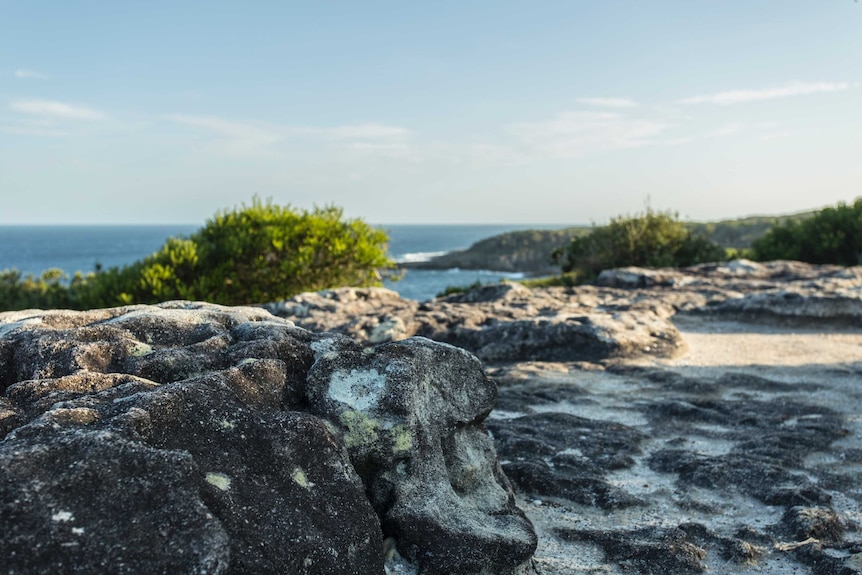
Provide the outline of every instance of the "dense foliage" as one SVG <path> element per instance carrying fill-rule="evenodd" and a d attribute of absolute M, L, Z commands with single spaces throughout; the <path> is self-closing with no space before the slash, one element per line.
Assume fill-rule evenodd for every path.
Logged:
<path fill-rule="evenodd" d="M 380 285 L 379 269 L 393 266 L 386 252 L 387 234 L 357 219 L 344 220 L 342 211 L 335 207 L 316 208 L 311 211 L 299 211 L 255 199 L 250 206 L 220 212 L 188 238 L 169 238 L 158 252 L 127 266 L 100 271 L 86 275 L 76 274 L 71 280 L 60 270 L 50 270 L 37 277 L 23 277 L 15 270 L 0 272 L 0 310 L 35 308 L 85 309 L 139 303 L 152 303 L 174 299 L 198 300 L 231 305 L 258 303 L 280 300 L 302 292 L 349 285 L 360 286 Z"/>
<path fill-rule="evenodd" d="M 799 221 L 789 221 L 773 228 L 762 237 L 753 243 L 753 253 L 755 258 L 762 261 L 780 259 L 796 260 L 818 264 L 838 264 L 850 266 L 862 264 L 862 196 L 852 204 L 838 203 L 836 207 L 826 208 L 818 212 L 812 217 Z"/>
<path fill-rule="evenodd" d="M 604 269 L 627 266 L 670 267 L 686 266 L 708 261 L 715 261 L 725 259 L 724 249 L 706 238 L 690 231 L 677 215 L 669 212 L 658 212 L 648 209 L 644 214 L 615 218 L 606 226 L 596 228 L 589 234 L 575 238 L 566 246 L 554 252 L 553 257 L 564 273 L 574 274 L 579 281 L 591 279 Z"/>
<path fill-rule="evenodd" d="M 751 248 L 753 242 L 775 226 L 791 221 L 800 221 L 812 217 L 815 212 L 806 212 L 791 215 L 779 216 L 753 216 L 735 219 L 704 223 L 691 222 L 685 225 L 694 233 L 700 235 L 726 248 L 741 251 Z"/>

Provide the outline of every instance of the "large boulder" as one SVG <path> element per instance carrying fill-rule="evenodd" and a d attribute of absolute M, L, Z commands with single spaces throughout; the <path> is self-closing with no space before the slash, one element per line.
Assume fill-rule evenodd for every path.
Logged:
<path fill-rule="evenodd" d="M 536 538 L 530 523 L 515 505 L 513 492 L 496 459 L 493 443 L 481 423 L 493 409 L 497 388 L 484 374 L 477 359 L 464 350 L 421 338 L 387 344 L 367 352 L 350 339 L 334 338 L 312 344 L 319 357 L 310 372 L 308 393 L 313 411 L 340 423 L 353 462 L 368 487 L 373 505 L 380 510 L 385 530 L 398 536 L 398 548 L 411 559 L 435 566 L 427 573 L 462 573 L 507 571 L 524 563 L 536 548 Z"/>
<path fill-rule="evenodd" d="M 0 553 L 6 573 L 272 573 L 383 574 L 386 557 L 427 573 L 515 573 L 537 546 L 532 526 L 520 512 L 481 421 L 492 408 L 496 392 L 477 360 L 462 350 L 420 339 L 406 341 L 367 353 L 345 336 L 310 333 L 257 308 L 230 308 L 201 303 L 171 302 L 157 306 L 138 306 L 85 312 L 31 311 L 0 314 Z M 385 400 L 372 401 L 366 379 L 351 374 L 386 373 Z"/>

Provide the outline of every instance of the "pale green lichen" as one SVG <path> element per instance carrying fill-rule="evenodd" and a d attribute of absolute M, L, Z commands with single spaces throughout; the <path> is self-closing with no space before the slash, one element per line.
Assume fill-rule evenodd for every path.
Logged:
<path fill-rule="evenodd" d="M 402 453 L 410 450 L 413 445 L 413 439 L 412 435 L 407 427 L 403 425 L 398 425 L 391 428 L 392 448 L 393 453 Z"/>
<path fill-rule="evenodd" d="M 129 351 L 129 355 L 133 357 L 140 357 L 148 355 L 153 353 L 153 347 L 143 342 L 134 342 L 131 347 Z"/>
<path fill-rule="evenodd" d="M 378 443 L 379 439 L 377 431 L 380 426 L 379 422 L 358 411 L 348 410 L 341 414 L 340 419 L 341 424 L 347 429 L 344 438 L 345 443 L 348 448 L 359 446 L 372 446 Z"/>
<path fill-rule="evenodd" d="M 328 389 L 328 394 L 330 398 L 356 410 L 366 410 L 376 405 L 386 388 L 387 376 L 374 369 L 358 369 L 354 368 L 349 371 L 345 370 L 337 370 L 332 373 Z"/>
<path fill-rule="evenodd" d="M 222 491 L 227 491 L 230 489 L 231 481 L 230 477 L 222 473 L 212 472 L 206 473 L 205 479 L 208 483 L 221 490 Z"/>
<path fill-rule="evenodd" d="M 233 430 L 236 426 L 234 422 L 227 420 L 223 420 L 219 421 L 219 427 L 223 430 Z"/>
<path fill-rule="evenodd" d="M 314 483 L 310 482 L 307 477 L 304 471 L 300 468 L 296 467 L 293 471 L 291 475 L 292 480 L 302 487 L 307 489 L 313 487 Z"/>
<path fill-rule="evenodd" d="M 237 365 L 238 367 L 246 365 L 258 361 L 256 358 L 243 358 Z"/>

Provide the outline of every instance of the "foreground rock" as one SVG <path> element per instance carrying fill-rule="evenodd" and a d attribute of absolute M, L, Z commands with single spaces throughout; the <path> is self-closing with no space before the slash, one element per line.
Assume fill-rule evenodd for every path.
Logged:
<path fill-rule="evenodd" d="M 0 555 L 5 573 L 288 573 L 367 574 L 384 572 L 384 537 L 392 572 L 452 573 L 520 573 L 537 545 L 532 527 L 518 507 L 481 422 L 494 406 L 495 389 L 474 357 L 450 346 L 416 338 L 367 351 L 343 336 L 313 334 L 258 309 L 173 302 L 169 304 L 77 312 L 19 312 L 0 314 L 0 534 Z"/>

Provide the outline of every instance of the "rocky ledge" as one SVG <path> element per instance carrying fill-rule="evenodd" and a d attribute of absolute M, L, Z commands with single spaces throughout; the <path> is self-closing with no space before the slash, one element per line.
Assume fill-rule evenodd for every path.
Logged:
<path fill-rule="evenodd" d="M 677 270 L 619 269 L 604 273 L 594 286 L 532 290 L 513 284 L 490 286 L 420 305 L 387 290 L 343 289 L 299 296 L 263 309 L 180 302 L 85 312 L 19 312 L 0 314 L 0 552 L 6 573 L 313 573 L 611 575 L 749 574 L 858 575 L 862 572 L 862 418 L 862 269 L 739 261 Z M 717 361 L 702 349 L 710 341 L 722 348 Z"/>
<path fill-rule="evenodd" d="M 140 306 L 83 312 L 13 312 L 0 314 L 0 553 L 4 574 L 65 573 L 347 574 L 400 573 L 523 573 L 537 544 L 533 526 L 518 507 L 483 422 L 494 406 L 497 391 L 474 356 L 460 349 L 418 337 L 366 350 L 349 338 L 334 333 L 314 334 L 257 308 L 228 308 L 207 304 L 174 302 L 156 306 Z"/>
<path fill-rule="evenodd" d="M 622 268 L 603 272 L 594 285 L 528 289 L 516 283 L 483 286 L 470 291 L 422 303 L 400 298 L 396 292 L 381 288 L 345 288 L 299 295 L 293 299 L 264 306 L 272 313 L 314 331 L 338 331 L 370 346 L 417 335 L 465 348 L 487 362 L 536 361 L 599 361 L 613 358 L 672 357 L 685 353 L 686 345 L 670 318 L 679 313 L 709 315 L 730 319 L 862 325 L 862 267 L 814 266 L 797 262 L 780 261 L 765 263 L 738 260 L 719 264 L 705 264 L 682 269 Z"/>
<path fill-rule="evenodd" d="M 488 422 L 504 470 L 540 538 L 531 569 L 541 575 L 627 574 L 684 575 L 703 573 L 788 575 L 857 575 L 862 573 L 862 418 L 862 267 L 811 266 L 794 262 L 760 263 L 739 261 L 680 269 L 653 270 L 636 268 L 609 270 L 594 285 L 530 290 L 516 284 L 489 286 L 423 304 L 404 300 L 386 290 L 337 290 L 301 296 L 268 308 L 309 328 L 341 331 L 368 345 L 418 334 L 462 345 L 484 359 L 499 390 L 498 403 Z M 719 361 L 710 360 L 698 346 L 721 347 Z"/>

